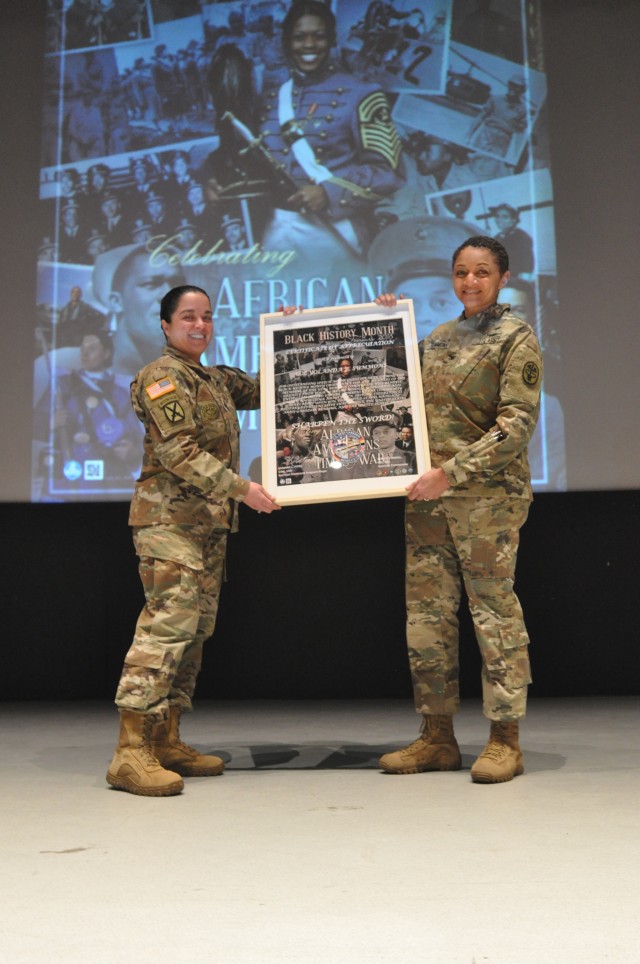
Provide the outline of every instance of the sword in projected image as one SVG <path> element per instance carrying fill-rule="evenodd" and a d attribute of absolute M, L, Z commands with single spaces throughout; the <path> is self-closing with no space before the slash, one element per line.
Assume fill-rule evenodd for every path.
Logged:
<path fill-rule="evenodd" d="M 278 188 L 290 196 L 298 191 L 298 186 L 293 178 L 277 162 L 273 156 L 263 143 L 263 138 L 254 136 L 248 126 L 241 121 L 232 113 L 228 111 L 223 114 L 222 119 L 230 122 L 234 129 L 247 145 L 240 153 L 252 152 L 265 163 L 271 176 L 271 179 L 275 178 Z M 346 239 L 327 216 L 321 213 L 311 212 L 305 208 L 298 211 L 312 223 L 322 228 L 330 233 L 352 257 L 362 261 L 364 257 Z"/>

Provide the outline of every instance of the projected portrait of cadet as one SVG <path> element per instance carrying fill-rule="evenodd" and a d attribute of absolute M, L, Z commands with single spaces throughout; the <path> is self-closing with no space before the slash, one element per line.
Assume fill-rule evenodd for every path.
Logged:
<path fill-rule="evenodd" d="M 153 193 L 152 180 L 152 166 L 143 158 L 140 157 L 130 161 L 130 170 L 133 180 L 133 184 L 129 191 L 129 196 L 128 200 L 132 207 L 134 213 L 138 216 L 147 214 L 147 208 L 146 204 L 148 196 Z"/>
<path fill-rule="evenodd" d="M 369 245 L 375 205 L 402 185 L 401 143 L 391 120 L 387 100 L 380 88 L 343 72 L 331 60 L 331 50 L 336 44 L 336 20 L 328 5 L 317 0 L 298 0 L 291 5 L 283 24 L 282 43 L 291 67 L 291 77 L 279 88 L 266 89 L 260 133 L 264 147 L 285 176 L 275 183 L 277 209 L 265 233 L 264 246 L 278 250 L 295 246 L 300 252 L 308 251 L 315 264 L 324 257 L 344 258 L 345 252 L 362 257 Z"/>
<path fill-rule="evenodd" d="M 231 251 L 240 251 L 247 248 L 247 243 L 246 234 L 241 217 L 225 214 L 220 223 L 221 232 L 224 239 L 224 244 L 221 249 Z"/>
<path fill-rule="evenodd" d="M 172 196 L 177 196 L 182 202 L 185 197 L 192 179 L 189 168 L 189 155 L 186 151 L 180 150 L 175 152 L 172 156 L 169 176 L 167 182 L 167 187 Z"/>
<path fill-rule="evenodd" d="M 165 263 L 153 265 L 148 252 L 143 246 L 129 245 L 106 252 L 96 260 L 93 273 L 93 290 L 100 303 L 113 312 L 117 318 L 117 329 L 114 335 L 114 367 L 117 372 L 132 375 L 147 361 L 157 355 L 162 346 L 162 335 L 158 325 L 158 311 L 161 298 L 168 288 L 183 283 L 184 277 L 181 270 Z"/>
<path fill-rule="evenodd" d="M 96 333 L 105 326 L 105 316 L 82 299 L 82 289 L 78 286 L 73 286 L 70 290 L 68 302 L 60 310 L 57 322 L 55 340 L 56 347 L 71 346 L 79 346 L 86 335 Z"/>
<path fill-rule="evenodd" d="M 184 207 L 185 213 L 194 226 L 198 240 L 202 240 L 205 246 L 217 239 L 215 207 L 206 200 L 203 184 L 196 180 L 192 180 L 188 187 L 186 201 Z"/>
<path fill-rule="evenodd" d="M 227 535 L 237 529 L 239 501 L 258 512 L 270 513 L 279 506 L 263 486 L 239 476 L 239 424 L 236 409 L 250 410 L 259 407 L 260 384 L 238 368 L 202 366 L 201 359 L 213 336 L 212 306 L 205 290 L 183 285 L 164 294 L 158 315 L 167 344 L 161 356 L 138 372 L 131 386 L 131 402 L 145 432 L 143 470 L 136 482 L 129 515 L 146 602 L 137 623 L 133 641 L 124 662 L 116 696 L 120 717 L 120 736 L 106 779 L 116 789 L 147 796 L 171 796 L 183 790 L 182 776 L 211 776 L 220 774 L 225 766 L 219 757 L 202 754 L 179 740 L 180 715 L 191 709 L 204 646 L 214 630 L 225 563 Z"/>
<path fill-rule="evenodd" d="M 424 216 L 420 218 L 410 218 L 388 227 L 375 238 L 369 253 L 370 270 L 373 275 L 383 275 L 385 288 L 401 292 L 403 296 L 413 300 L 417 336 L 419 341 L 426 337 L 439 324 L 458 311 L 459 303 L 451 287 L 449 251 L 474 230 L 474 225 L 454 219 Z"/>
<path fill-rule="evenodd" d="M 90 264 L 94 264 L 98 256 L 108 250 L 105 236 L 97 229 L 92 229 L 86 240 L 86 261 Z"/>
<path fill-rule="evenodd" d="M 510 204 L 501 204 L 489 209 L 498 232 L 493 236 L 508 248 L 512 277 L 529 277 L 534 271 L 533 241 L 530 235 L 517 226 L 520 218 L 519 211 Z"/>
<path fill-rule="evenodd" d="M 168 206 L 164 196 L 155 189 L 146 198 L 147 219 L 153 236 L 170 235 L 172 228 L 171 219 L 168 213 Z"/>
<path fill-rule="evenodd" d="M 193 246 L 197 239 L 197 233 L 194 225 L 190 222 L 188 218 L 181 218 L 176 226 L 172 235 L 174 245 L 182 251 L 189 251 Z"/>
<path fill-rule="evenodd" d="M 78 200 L 81 196 L 80 183 L 81 181 L 79 173 L 76 168 L 66 168 L 60 173 L 59 188 L 60 197 L 69 200 L 74 199 Z"/>
<path fill-rule="evenodd" d="M 107 332 L 99 331 L 83 336 L 80 348 L 81 368 L 56 378 L 54 403 L 52 407 L 50 393 L 45 393 L 39 404 L 35 418 L 36 433 L 45 440 L 48 434 L 40 434 L 50 415 L 54 447 L 54 463 L 56 476 L 65 476 L 65 469 L 70 461 L 82 465 L 88 460 L 100 463 L 101 481 L 131 483 L 140 466 L 141 428 L 131 408 L 127 379 L 118 381 L 112 370 L 113 345 Z"/>
<path fill-rule="evenodd" d="M 526 131 L 527 113 L 524 97 L 526 86 L 523 75 L 515 74 L 507 81 L 507 94 L 495 94 L 490 97 L 469 129 L 468 134 L 469 143 L 476 149 L 504 158 L 508 153 L 513 135 Z"/>
<path fill-rule="evenodd" d="M 60 260 L 64 262 L 80 264 L 84 263 L 86 259 L 86 247 L 84 234 L 81 225 L 79 204 L 73 199 L 63 204 L 61 211 L 61 224 L 58 239 L 58 244 Z"/>
<path fill-rule="evenodd" d="M 129 218 L 125 213 L 119 195 L 112 191 L 107 191 L 102 198 L 101 209 L 101 217 L 99 226 L 108 248 L 118 247 L 131 242 L 131 226 Z"/>
<path fill-rule="evenodd" d="M 153 235 L 151 230 L 151 226 L 146 222 L 144 218 L 137 218 L 134 223 L 131 232 L 131 242 L 141 245 L 146 245 Z"/>
<path fill-rule="evenodd" d="M 392 417 L 388 420 L 381 420 L 371 424 L 371 438 L 372 448 L 366 448 L 367 461 L 356 462 L 351 477 L 355 479 L 412 474 L 414 470 L 414 453 L 401 451 L 396 445 L 398 438 L 397 422 Z"/>
<path fill-rule="evenodd" d="M 106 195 L 111 189 L 109 184 L 111 172 L 109 167 L 102 163 L 91 165 L 87 173 L 87 194 L 84 203 L 88 223 L 93 227 L 97 227 L 102 215 L 102 203 Z"/>
<path fill-rule="evenodd" d="M 406 524 L 407 643 L 416 710 L 422 717 L 421 735 L 412 744 L 380 758 L 381 767 L 392 774 L 461 769 L 461 757 L 452 721 L 459 708 L 459 637 L 458 612 L 464 583 L 482 660 L 483 713 L 490 721 L 489 741 L 471 768 L 471 779 L 478 783 L 504 783 L 525 772 L 519 740 L 519 720 L 525 716 L 528 686 L 531 681 L 528 650 L 529 640 L 514 582 L 520 528 L 526 520 L 532 495 L 527 449 L 539 415 L 542 367 L 540 346 L 532 328 L 498 300 L 510 281 L 507 249 L 493 238 L 477 235 L 463 240 L 452 256 L 453 286 L 464 311 L 437 327 L 423 345 L 422 371 L 432 467 L 407 489 Z M 385 293 L 375 301 L 393 310 L 397 297 Z"/>

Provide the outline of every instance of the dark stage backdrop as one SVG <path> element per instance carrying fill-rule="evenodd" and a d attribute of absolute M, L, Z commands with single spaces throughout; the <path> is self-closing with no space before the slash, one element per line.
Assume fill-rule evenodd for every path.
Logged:
<path fill-rule="evenodd" d="M 637 0 L 542 0 L 550 146 L 553 163 L 559 299 L 563 332 L 563 390 L 568 479 L 575 492 L 538 494 L 523 536 L 517 584 L 533 641 L 534 695 L 637 694 L 640 678 L 634 598 L 639 519 L 638 401 L 637 388 L 638 329 L 632 304 L 638 216 L 637 38 L 640 16 Z M 243 511 L 241 533 L 230 542 L 229 583 L 223 590 L 219 625 L 206 655 L 199 695 L 234 698 L 391 697 L 410 694 L 404 638 L 402 500 L 376 501 L 294 508 L 268 520 Z M 4 548 L 5 650 L 9 655 L 0 683 L 0 695 L 6 699 L 111 698 L 142 598 L 123 503 L 44 505 L 15 502 L 0 505 Z M 41 239 L 35 203 L 39 186 L 44 48 L 44 1 L 3 4 L 2 119 L 4 133 L 2 259 L 5 349 L 2 379 L 3 416 L 0 422 L 3 488 L 17 500 L 30 491 L 31 434 L 19 427 L 31 418 L 35 282 L 34 254 Z M 478 695 L 478 662 L 468 623 L 463 621 L 463 692 Z"/>
<path fill-rule="evenodd" d="M 223 588 L 218 626 L 206 652 L 197 696 L 237 699 L 366 698 L 407 697 L 411 695 L 404 634 L 402 500 L 387 499 L 358 503 L 297 507 L 268 518 L 241 507 L 241 530 L 230 542 L 227 583 Z M 0 681 L 2 699 L 111 699 L 142 599 L 123 503 L 103 505 L 0 506 L 0 519 L 9 552 L 3 579 L 5 662 Z M 631 520 L 640 516 L 640 493 L 627 492 L 543 494 L 536 498 L 522 536 L 517 585 L 532 640 L 533 696 L 628 695 L 640 692 L 640 662 L 637 644 L 637 540 L 631 536 Z M 480 696 L 479 660 L 467 617 L 462 622 L 461 660 L 463 696 Z"/>

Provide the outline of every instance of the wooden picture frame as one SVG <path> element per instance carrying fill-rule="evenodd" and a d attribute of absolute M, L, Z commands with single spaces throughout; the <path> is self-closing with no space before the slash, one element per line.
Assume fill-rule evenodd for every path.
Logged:
<path fill-rule="evenodd" d="M 262 436 L 262 482 L 282 505 L 406 495 L 406 488 L 430 467 L 428 435 L 423 397 L 421 374 L 412 300 L 402 300 L 393 308 L 380 307 L 373 303 L 312 309 L 285 316 L 279 312 L 260 316 Z"/>

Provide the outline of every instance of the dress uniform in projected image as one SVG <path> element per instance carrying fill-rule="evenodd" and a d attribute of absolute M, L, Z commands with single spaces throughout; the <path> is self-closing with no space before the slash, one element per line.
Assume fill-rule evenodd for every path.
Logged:
<path fill-rule="evenodd" d="M 538 3 L 381 0 L 220 2 L 51 0 L 48 6 L 39 209 L 38 292 L 34 319 L 34 424 L 32 494 L 33 500 L 129 499 L 135 466 L 113 478 L 115 431 L 90 458 L 60 430 L 69 386 L 82 368 L 83 337 L 107 333 L 110 348 L 100 377 L 123 386 L 162 350 L 158 300 L 173 284 L 194 283 L 211 293 L 216 334 L 203 360 L 256 372 L 259 364 L 259 316 L 291 303 L 314 308 L 365 303 L 391 287 L 414 300 L 419 335 L 460 313 L 451 296 L 449 254 L 464 237 L 484 233 L 502 240 L 511 255 L 513 286 L 508 293 L 543 343 L 546 379 L 540 424 L 530 450 L 535 489 L 557 489 L 565 486 L 553 192 L 546 121 L 546 91 Z M 260 479 L 260 423 L 254 412 L 243 414 L 241 472 Z M 75 286 L 92 314 L 70 336 L 63 311 Z M 85 398 L 82 424 L 92 422 Z"/>

